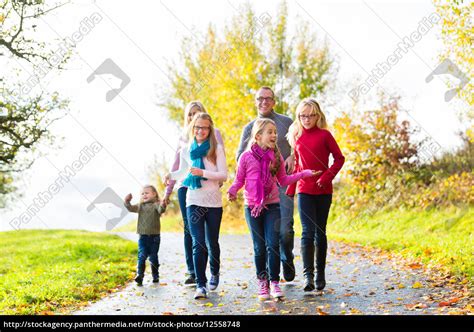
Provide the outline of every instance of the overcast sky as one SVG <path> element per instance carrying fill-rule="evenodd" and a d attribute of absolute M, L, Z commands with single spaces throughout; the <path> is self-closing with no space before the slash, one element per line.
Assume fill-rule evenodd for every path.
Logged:
<path fill-rule="evenodd" d="M 171 59 L 177 59 L 181 38 L 190 35 L 193 30 L 203 31 L 211 21 L 218 29 L 240 10 L 241 1 L 187 1 L 177 0 L 120 2 L 78 0 L 56 11 L 40 22 L 38 36 L 45 40 L 70 37 L 82 29 L 82 39 L 77 45 L 66 70 L 60 73 L 49 73 L 35 89 L 56 90 L 72 101 L 70 114 L 55 124 L 51 132 L 65 139 L 59 143 L 60 148 L 42 147 L 44 156 L 38 158 L 32 168 L 19 179 L 25 196 L 0 213 L 0 230 L 12 230 L 11 224 L 17 224 L 19 228 L 56 228 L 105 230 L 106 220 L 120 214 L 120 209 L 106 203 L 89 212 L 86 207 L 106 188 L 111 187 L 121 198 L 131 191 L 137 197 L 142 184 L 149 181 L 147 169 L 156 154 L 171 159 L 178 134 L 178 127 L 167 120 L 165 113 L 154 105 L 157 88 L 166 83 L 165 64 Z M 308 21 L 321 38 L 327 38 L 332 51 L 338 58 L 339 72 L 336 84 L 336 102 L 328 100 L 323 109 L 332 117 L 352 103 L 348 93 L 356 81 L 363 82 L 377 65 L 393 54 L 402 38 L 416 32 L 421 22 L 427 20 L 434 11 L 431 1 L 288 1 L 291 30 L 303 19 Z M 445 150 L 453 149 L 459 142 L 454 132 L 462 127 L 455 114 L 456 107 L 463 107 L 458 101 L 445 102 L 446 78 L 437 77 L 428 84 L 424 80 L 440 62 L 438 56 L 442 48 L 437 27 L 431 27 L 401 56 L 379 82 L 379 87 L 390 92 L 396 91 L 402 95 L 402 107 L 410 111 L 408 118 L 423 128 L 424 135 L 429 135 Z M 118 82 L 110 76 L 99 76 L 88 84 L 87 77 L 109 57 L 130 77 L 130 83 L 110 102 L 106 102 L 106 92 Z M 80 167 L 70 181 L 59 188 L 31 220 L 25 219 L 18 225 L 18 217 L 58 180 L 59 172 L 74 165 Z M 274 18 L 279 1 L 252 1 L 257 16 L 266 12 Z M 10 70 L 25 65 L 14 61 L 1 66 Z M 98 13 L 102 19 L 91 28 L 90 24 Z M 102 148 L 91 153 L 93 142 L 98 142 Z M 133 215 L 127 214 L 119 225 L 134 219 Z M 89 32 L 82 26 L 89 21 Z"/>

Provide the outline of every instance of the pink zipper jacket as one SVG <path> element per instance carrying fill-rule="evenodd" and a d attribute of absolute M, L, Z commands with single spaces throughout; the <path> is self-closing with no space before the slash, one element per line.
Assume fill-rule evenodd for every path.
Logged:
<path fill-rule="evenodd" d="M 227 192 L 236 197 L 238 191 L 245 185 L 244 194 L 245 204 L 249 206 L 253 206 L 257 204 L 256 200 L 257 196 L 256 182 L 257 183 L 261 181 L 260 174 L 260 162 L 253 156 L 252 152 L 248 150 L 242 154 L 239 160 L 236 177 L 232 185 Z M 264 199 L 264 205 L 275 203 L 279 203 L 279 192 L 277 182 L 278 182 L 280 186 L 287 186 L 305 177 L 313 175 L 311 170 L 304 170 L 290 175 L 286 175 L 283 157 L 280 154 L 280 167 L 275 177 L 270 177 L 268 181 L 272 182 L 265 184 L 265 187 L 271 186 L 271 191 Z"/>

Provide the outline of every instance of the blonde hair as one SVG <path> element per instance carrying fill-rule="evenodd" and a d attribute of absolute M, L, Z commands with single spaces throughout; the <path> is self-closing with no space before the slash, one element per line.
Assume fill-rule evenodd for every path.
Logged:
<path fill-rule="evenodd" d="M 144 185 L 142 189 L 142 193 L 145 189 L 149 188 L 154 192 L 156 196 L 156 200 L 154 201 L 159 202 L 160 202 L 160 197 L 158 192 L 155 187 L 155 186 L 148 184 L 146 185 Z M 140 199 L 140 204 L 143 204 L 143 199 Z"/>
<path fill-rule="evenodd" d="M 189 124 L 188 116 L 191 110 L 195 107 L 199 109 L 201 113 L 207 113 L 207 112 L 203 104 L 199 101 L 190 101 L 186 106 L 184 112 L 184 126 L 186 129 Z"/>
<path fill-rule="evenodd" d="M 214 164 L 216 164 L 217 156 L 217 140 L 215 134 L 214 124 L 210 115 L 206 113 L 201 112 L 194 115 L 192 120 L 188 127 L 188 131 L 189 141 L 192 142 L 194 138 L 194 128 L 195 124 L 198 119 L 208 120 L 210 124 L 210 127 L 208 139 L 210 140 L 210 148 L 208 152 L 206 158 Z"/>
<path fill-rule="evenodd" d="M 255 120 L 253 125 L 249 141 L 247 146 L 247 150 L 250 150 L 253 144 L 257 143 L 256 136 L 263 133 L 264 128 L 269 124 L 270 124 L 277 128 L 275 123 L 273 120 L 266 118 L 259 118 Z M 274 149 L 275 160 L 270 167 L 271 176 L 275 176 L 280 168 L 281 162 L 280 158 L 281 154 L 278 147 L 276 143 Z"/>
<path fill-rule="evenodd" d="M 318 103 L 314 98 L 304 98 L 298 105 L 296 109 L 295 116 L 295 120 L 291 126 L 290 126 L 286 137 L 290 145 L 290 146 L 294 148 L 296 142 L 301 136 L 303 131 L 303 127 L 301 121 L 299 117 L 304 110 L 308 108 L 311 110 L 311 114 L 316 114 L 318 118 L 316 122 L 316 126 L 321 129 L 327 129 L 327 120 Z"/>

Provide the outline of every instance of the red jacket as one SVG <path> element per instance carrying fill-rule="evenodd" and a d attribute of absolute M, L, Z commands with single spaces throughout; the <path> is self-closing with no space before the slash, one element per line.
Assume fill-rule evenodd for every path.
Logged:
<path fill-rule="evenodd" d="M 294 150 L 295 158 L 295 173 L 305 169 L 324 171 L 320 176 L 304 178 L 293 184 L 288 187 L 286 194 L 293 197 L 297 193 L 302 193 L 314 195 L 323 194 L 330 194 L 333 192 L 332 181 L 344 164 L 345 159 L 337 143 L 331 133 L 327 130 L 319 128 L 316 126 L 308 130 L 303 128 L 303 132 L 300 138 L 296 141 Z M 330 168 L 328 166 L 329 158 L 329 154 L 333 154 L 334 162 Z M 323 186 L 321 189 L 316 183 L 319 179 Z"/>

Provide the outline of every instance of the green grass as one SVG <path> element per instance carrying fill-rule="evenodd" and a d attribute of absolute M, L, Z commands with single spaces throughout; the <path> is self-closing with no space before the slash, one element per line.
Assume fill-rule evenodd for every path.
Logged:
<path fill-rule="evenodd" d="M 328 236 L 332 239 L 356 243 L 385 249 L 399 253 L 407 257 L 419 258 L 425 263 L 441 264 L 454 274 L 458 276 L 464 276 L 472 280 L 474 273 L 474 207 L 459 208 L 452 207 L 441 209 L 434 209 L 429 211 L 403 210 L 378 213 L 368 218 L 351 219 L 344 217 L 333 212 L 328 227 Z"/>
<path fill-rule="evenodd" d="M 0 254 L 0 314 L 33 314 L 66 313 L 85 304 L 90 300 L 95 300 L 106 294 L 110 290 L 123 285 L 132 278 L 136 261 L 137 247 L 135 243 L 120 238 L 111 234 L 82 231 L 56 230 L 21 230 L 17 231 L 0 232 L 1 249 Z"/>

